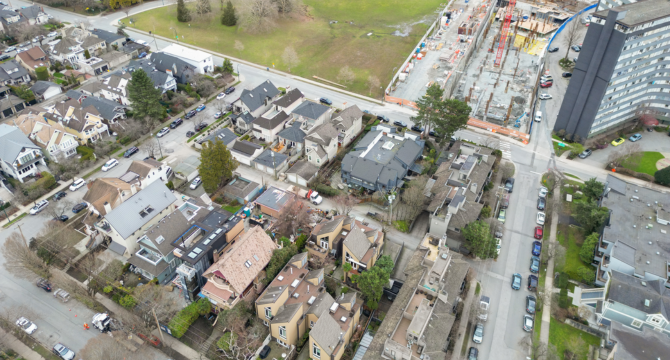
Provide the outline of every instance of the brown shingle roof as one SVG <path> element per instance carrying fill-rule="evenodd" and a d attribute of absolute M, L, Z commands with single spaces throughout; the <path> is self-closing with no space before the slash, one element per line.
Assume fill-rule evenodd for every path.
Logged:
<path fill-rule="evenodd" d="M 112 209 L 121 204 L 123 200 L 120 193 L 124 192 L 129 198 L 131 189 L 131 185 L 117 178 L 98 178 L 89 184 L 89 188 L 86 194 L 84 195 L 83 200 L 93 205 L 94 208 L 103 216 L 107 214 L 104 208 L 105 201 L 109 203 Z"/>

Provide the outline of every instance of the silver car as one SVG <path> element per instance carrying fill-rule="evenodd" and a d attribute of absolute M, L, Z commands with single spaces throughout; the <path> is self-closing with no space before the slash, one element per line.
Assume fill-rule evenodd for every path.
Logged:
<path fill-rule="evenodd" d="M 480 323 L 476 325 L 473 337 L 473 342 L 480 344 L 482 343 L 483 339 L 483 331 L 484 327 L 483 324 Z"/>

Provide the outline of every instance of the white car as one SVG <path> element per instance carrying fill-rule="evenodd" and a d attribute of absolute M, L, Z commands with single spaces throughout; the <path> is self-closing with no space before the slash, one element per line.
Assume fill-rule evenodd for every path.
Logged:
<path fill-rule="evenodd" d="M 545 187 L 541 187 L 538 194 L 540 198 L 546 198 L 547 194 L 548 194 L 548 189 Z"/>
<path fill-rule="evenodd" d="M 537 219 L 536 221 L 538 225 L 544 225 L 545 221 L 545 213 L 543 212 L 538 212 L 537 215 Z"/>
<path fill-rule="evenodd" d="M 168 127 L 164 127 L 157 133 L 157 137 L 162 137 L 171 131 L 170 130 Z"/>
<path fill-rule="evenodd" d="M 49 33 L 48 32 L 47 37 L 54 37 L 58 35 L 58 33 L 54 31 L 53 31 Z"/>
<path fill-rule="evenodd" d="M 119 163 L 117 159 L 110 159 L 102 166 L 101 170 L 103 171 L 107 171 L 116 166 L 120 164 Z"/>
<path fill-rule="evenodd" d="M 21 317 L 16 321 L 16 325 L 22 329 L 22 330 L 28 334 L 32 334 L 37 330 L 37 326 L 25 317 Z"/>
<path fill-rule="evenodd" d="M 194 190 L 203 183 L 200 177 L 196 177 L 192 182 L 190 185 L 190 189 Z"/>
<path fill-rule="evenodd" d="M 75 178 L 71 186 L 69 187 L 70 191 L 75 191 L 86 185 L 86 181 L 84 179 L 80 178 Z"/>
<path fill-rule="evenodd" d="M 222 93 L 221 93 L 218 95 L 217 95 L 216 99 L 219 100 L 223 99 L 226 95 L 223 91 Z"/>
<path fill-rule="evenodd" d="M 32 215 L 36 215 L 47 207 L 49 203 L 47 200 L 43 200 L 39 202 L 28 212 Z"/>
<path fill-rule="evenodd" d="M 145 45 L 145 46 L 149 44 L 146 41 L 142 40 L 135 40 L 135 43 L 143 45 Z"/>
<path fill-rule="evenodd" d="M 11 46 L 7 48 L 6 49 L 4 52 L 8 52 L 15 51 L 16 49 L 16 47 L 12 46 Z"/>
<path fill-rule="evenodd" d="M 545 100 L 552 99 L 552 96 L 548 94 L 540 94 L 539 97 L 540 100 Z"/>
<path fill-rule="evenodd" d="M 501 240 L 503 240 L 499 238 L 495 238 L 496 242 L 496 252 L 499 256 L 501 249 Z"/>
<path fill-rule="evenodd" d="M 323 198 L 315 191 L 313 191 L 310 195 L 310 200 L 313 204 L 318 205 L 322 203 L 323 202 Z"/>
<path fill-rule="evenodd" d="M 535 116 L 534 121 L 539 122 L 541 122 L 542 118 L 542 112 L 540 111 L 536 111 L 536 112 Z"/>

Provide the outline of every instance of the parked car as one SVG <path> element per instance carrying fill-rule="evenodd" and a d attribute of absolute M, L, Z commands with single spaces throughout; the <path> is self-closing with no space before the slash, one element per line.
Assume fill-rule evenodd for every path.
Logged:
<path fill-rule="evenodd" d="M 223 113 L 222 112 L 218 112 L 214 114 L 214 118 L 217 119 L 221 118 L 223 115 Z"/>
<path fill-rule="evenodd" d="M 554 84 L 551 82 L 547 82 L 549 83 L 541 83 L 540 86 L 542 88 L 548 88 L 552 86 Z"/>
<path fill-rule="evenodd" d="M 529 315 L 524 315 L 523 323 L 523 327 L 524 331 L 529 332 L 530 332 L 533 330 L 534 324 L 534 318 Z"/>
<path fill-rule="evenodd" d="M 504 195 L 501 202 L 501 208 L 503 209 L 507 209 L 509 206 L 510 195 L 508 194 L 504 194 Z"/>
<path fill-rule="evenodd" d="M 53 195 L 53 200 L 57 201 L 63 198 L 67 195 L 67 193 L 63 191 L 60 191 Z"/>
<path fill-rule="evenodd" d="M 552 99 L 552 96 L 548 94 L 544 93 L 545 94 L 540 94 L 539 97 L 540 100 L 545 100 Z"/>
<path fill-rule="evenodd" d="M 624 143 L 625 141 L 626 140 L 622 137 L 619 137 L 611 142 L 612 145 L 616 147 Z"/>
<path fill-rule="evenodd" d="M 389 123 L 390 121 L 390 120 L 387 116 L 383 115 L 377 115 L 377 119 L 384 122 Z"/>
<path fill-rule="evenodd" d="M 540 225 L 544 225 L 546 216 L 544 212 L 538 212 L 537 215 L 536 219 L 536 223 Z"/>
<path fill-rule="evenodd" d="M 563 78 L 570 78 L 572 75 L 572 73 L 570 72 L 563 72 L 562 75 Z"/>
<path fill-rule="evenodd" d="M 156 136 L 160 138 L 161 137 L 165 136 L 166 134 L 170 132 L 170 131 L 169 127 L 164 127 L 158 132 Z"/>
<path fill-rule="evenodd" d="M 190 185 L 190 189 L 194 190 L 203 183 L 200 177 L 198 176 L 192 181 Z"/>
<path fill-rule="evenodd" d="M 138 58 L 142 59 L 143 58 L 147 56 L 147 53 L 145 52 L 141 52 L 143 53 L 139 54 Z"/>
<path fill-rule="evenodd" d="M 134 154 L 140 151 L 139 150 L 137 147 L 136 147 L 134 146 L 130 148 L 123 154 L 124 158 L 128 158 Z"/>
<path fill-rule="evenodd" d="M 195 135 L 196 133 L 193 131 L 187 131 L 186 133 L 186 137 L 190 138 L 191 137 Z"/>
<path fill-rule="evenodd" d="M 536 299 L 534 296 L 530 295 L 529 294 L 526 298 L 526 309 L 527 313 L 532 314 L 536 313 L 535 312 L 536 303 Z"/>
<path fill-rule="evenodd" d="M 69 189 L 71 191 L 75 191 L 82 187 L 86 185 L 86 181 L 84 179 L 80 178 L 76 178 L 70 186 Z"/>
<path fill-rule="evenodd" d="M 32 334 L 37 330 L 37 326 L 32 322 L 26 318 L 25 317 L 21 317 L 16 321 L 16 325 L 28 334 Z"/>
<path fill-rule="evenodd" d="M 269 345 L 265 345 L 262 349 L 259 354 L 259 358 L 262 360 L 266 359 L 269 354 L 271 350 L 271 348 Z"/>
<path fill-rule="evenodd" d="M 16 47 L 12 46 L 8 47 L 3 51 L 6 52 L 11 52 L 16 50 Z"/>
<path fill-rule="evenodd" d="M 586 158 L 592 154 L 592 150 L 590 149 L 585 149 L 583 152 L 578 155 L 580 157 L 578 158 L 584 159 Z"/>
<path fill-rule="evenodd" d="M 553 82 L 553 76 L 549 75 L 542 75 L 540 79 L 541 82 Z"/>
<path fill-rule="evenodd" d="M 198 111 L 192 110 L 190 111 L 185 115 L 185 119 L 189 119 L 196 115 Z"/>
<path fill-rule="evenodd" d="M 574 57 L 573 60 L 574 64 L 575 62 L 575 65 L 578 59 L 578 57 Z"/>
<path fill-rule="evenodd" d="M 177 119 L 171 122 L 170 127 L 172 129 L 174 129 L 182 124 L 183 122 L 182 118 L 177 118 Z"/>
<path fill-rule="evenodd" d="M 54 217 L 53 219 L 54 221 L 67 222 L 69 219 L 70 218 L 66 215 L 61 215 L 57 217 Z"/>
<path fill-rule="evenodd" d="M 535 116 L 534 121 L 539 122 L 543 121 L 542 120 L 542 112 L 540 111 L 536 111 L 536 112 Z"/>
<path fill-rule="evenodd" d="M 476 325 L 473 336 L 473 342 L 478 343 L 476 344 L 481 344 L 483 340 L 483 331 L 484 327 L 483 324 L 480 323 Z"/>
<path fill-rule="evenodd" d="M 75 357 L 75 352 L 71 350 L 61 343 L 56 343 L 58 344 L 55 344 L 52 350 L 54 354 L 65 360 L 73 360 Z"/>
<path fill-rule="evenodd" d="M 545 200 L 548 193 L 548 189 L 546 187 L 542 186 L 541 187 L 539 191 L 538 196 L 541 198 L 545 198 Z"/>
<path fill-rule="evenodd" d="M 506 219 L 506 211 L 505 209 L 501 209 L 498 216 L 498 220 L 504 224 Z"/>
<path fill-rule="evenodd" d="M 47 207 L 49 203 L 47 200 L 44 200 L 40 201 L 28 212 L 32 215 L 36 215 Z"/>
<path fill-rule="evenodd" d="M 397 120 L 398 121 L 394 121 L 394 125 L 399 127 L 406 128 L 407 126 L 407 124 L 405 122 Z"/>
<path fill-rule="evenodd" d="M 88 205 L 86 202 L 82 202 L 82 203 L 77 204 L 73 206 L 72 211 L 73 213 L 77 213 L 85 209 L 87 209 Z"/>
<path fill-rule="evenodd" d="M 478 358 L 478 349 L 474 347 L 471 347 L 469 350 L 468 356 L 468 360 L 477 360 Z"/>
<path fill-rule="evenodd" d="M 538 198 L 537 205 L 537 209 L 542 211 L 546 210 L 545 209 L 546 202 L 544 198 Z"/>
<path fill-rule="evenodd" d="M 514 185 L 515 179 L 513 178 L 508 178 L 505 183 L 505 190 L 506 190 L 510 193 L 512 193 Z"/>
<path fill-rule="evenodd" d="M 576 52 L 580 52 L 581 50 L 581 46 L 579 45 L 575 45 L 571 46 L 571 49 Z"/>
<path fill-rule="evenodd" d="M 504 233 L 504 229 L 503 226 L 497 226 L 494 232 L 494 236 L 497 238 L 502 238 Z"/>
<path fill-rule="evenodd" d="M 199 112 L 203 111 L 206 107 L 206 105 L 202 104 L 200 105 L 195 109 L 198 113 Z"/>
<path fill-rule="evenodd" d="M 323 104 L 327 104 L 325 105 L 331 106 L 333 104 L 331 100 L 327 98 L 323 97 L 322 97 L 318 100 Z"/>
<path fill-rule="evenodd" d="M 633 135 L 628 139 L 632 142 L 635 142 L 641 139 L 642 137 L 642 135 L 638 133 L 637 133 Z"/>
<path fill-rule="evenodd" d="M 219 94 L 218 94 L 216 98 L 218 100 L 219 100 L 223 99 L 226 95 L 227 94 L 223 92 Z"/>
<path fill-rule="evenodd" d="M 11 58 L 11 56 L 5 54 L 0 56 L 0 61 L 3 61 Z"/>
<path fill-rule="evenodd" d="M 538 273 L 539 271 L 540 261 L 539 257 L 535 256 L 532 256 L 531 259 L 530 267 L 530 271 L 533 273 Z"/>
<path fill-rule="evenodd" d="M 536 256 L 540 256 L 541 252 L 542 245 L 541 242 L 537 241 L 535 241 L 533 242 L 532 255 Z"/>
<path fill-rule="evenodd" d="M 554 48 L 550 48 L 547 50 L 549 53 L 553 53 L 559 50 L 559 47 L 552 47 Z"/>
<path fill-rule="evenodd" d="M 512 283 L 511 285 L 514 290 L 519 290 L 521 286 L 522 278 L 520 274 L 516 273 L 514 275 L 513 273 Z"/>
<path fill-rule="evenodd" d="M 117 159 L 110 159 L 102 166 L 101 170 L 104 171 L 108 171 L 112 168 L 118 165 L 119 165 L 119 163 Z"/>
<path fill-rule="evenodd" d="M 204 122 L 201 123 L 195 126 L 195 131 L 197 132 L 201 131 L 207 127 L 208 125 L 208 123 Z"/>
<path fill-rule="evenodd" d="M 53 31 L 49 33 L 48 32 L 47 37 L 54 37 L 58 35 L 58 33 L 54 31 Z"/>
<path fill-rule="evenodd" d="M 51 292 L 52 291 L 52 287 L 50 283 L 47 279 L 42 278 L 38 278 L 36 281 L 36 285 L 37 287 L 42 289 L 47 292 Z"/>
<path fill-rule="evenodd" d="M 235 87 L 230 87 L 228 88 L 223 92 L 227 95 L 232 93 L 236 90 Z"/>
<path fill-rule="evenodd" d="M 529 291 L 533 291 L 533 292 L 537 290 L 538 282 L 538 278 L 536 275 L 532 275 L 532 274 L 528 276 L 528 283 L 527 288 Z"/>
<path fill-rule="evenodd" d="M 414 126 L 411 126 L 411 130 L 421 133 L 425 130 L 425 129 L 416 125 L 412 125 Z"/>
<path fill-rule="evenodd" d="M 501 249 L 501 243 L 502 239 L 500 238 L 495 238 L 496 244 L 496 251 L 499 256 Z"/>
<path fill-rule="evenodd" d="M 543 228 L 540 226 L 536 226 L 535 229 L 534 234 L 534 238 L 541 240 L 543 236 Z"/>

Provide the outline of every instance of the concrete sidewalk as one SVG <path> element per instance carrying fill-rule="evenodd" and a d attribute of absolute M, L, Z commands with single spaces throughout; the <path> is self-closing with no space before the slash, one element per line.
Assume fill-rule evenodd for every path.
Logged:
<path fill-rule="evenodd" d="M 452 354 L 452 359 L 460 359 L 460 356 L 464 342 L 462 337 L 469 337 L 469 334 L 465 333 L 467 329 L 467 325 L 469 321 L 469 315 L 471 307 L 475 294 L 476 287 L 478 282 L 474 279 L 469 282 L 469 289 L 465 301 L 462 314 L 461 314 L 459 327 L 458 332 L 458 338 L 451 341 L 456 341 Z"/>
<path fill-rule="evenodd" d="M 551 315 L 551 307 L 552 297 L 549 297 L 543 305 L 543 309 L 541 323 L 540 341 L 546 344 L 549 344 L 549 335 Z M 552 256 L 548 262 L 545 274 L 545 280 L 544 293 L 553 293 L 554 267 L 554 260 Z M 556 210 L 559 206 L 552 206 L 550 235 L 549 238 L 549 246 L 556 246 L 557 239 L 558 211 Z M 554 194 L 553 200 L 554 204 L 561 201 L 560 188 L 557 181 L 557 186 L 553 188 Z"/>
<path fill-rule="evenodd" d="M 2 338 L 5 345 L 9 348 L 13 350 L 17 353 L 23 358 L 27 360 L 45 360 L 42 356 L 33 350 L 18 339 L 12 334 L 7 332 L 3 329 L 0 328 L 0 338 Z"/>

